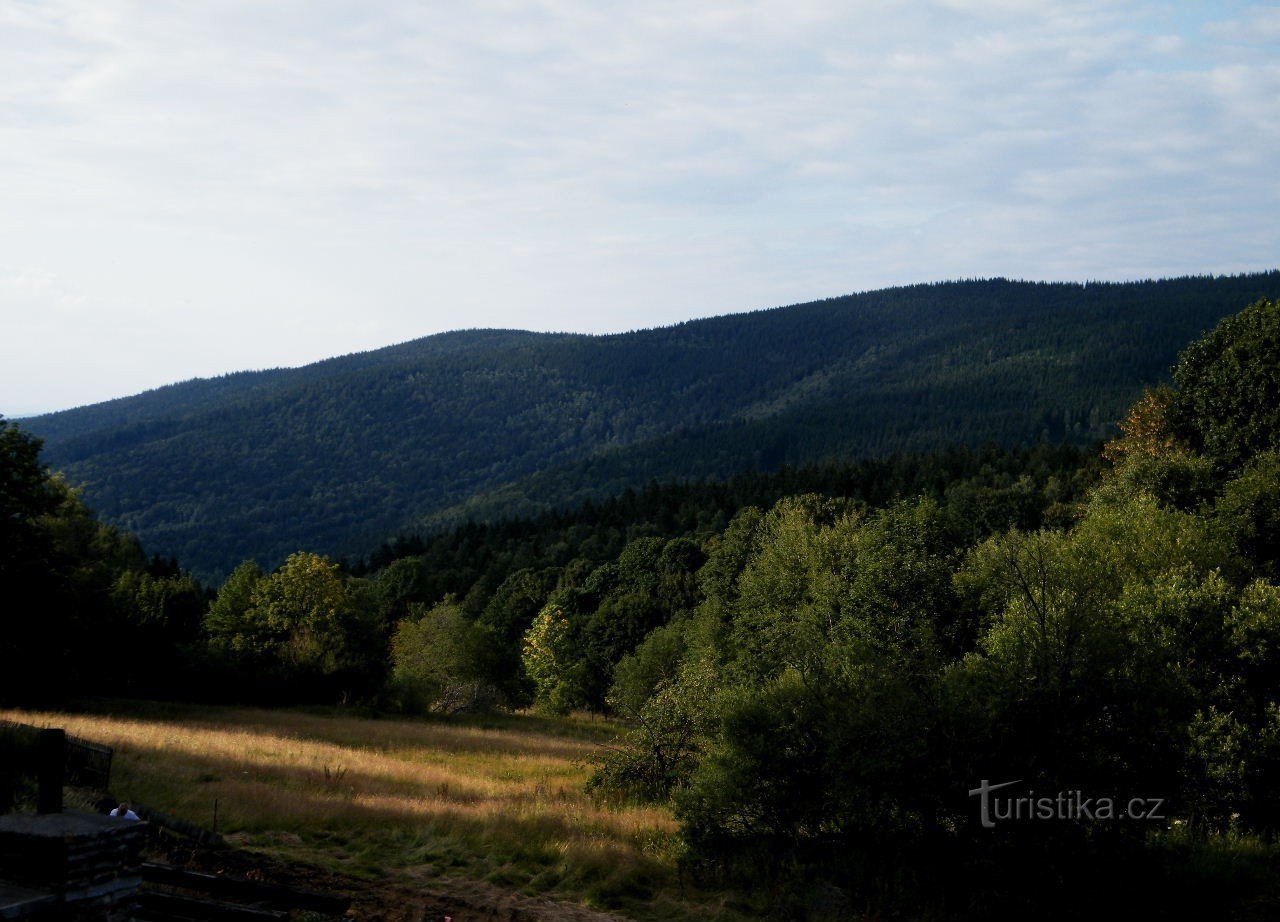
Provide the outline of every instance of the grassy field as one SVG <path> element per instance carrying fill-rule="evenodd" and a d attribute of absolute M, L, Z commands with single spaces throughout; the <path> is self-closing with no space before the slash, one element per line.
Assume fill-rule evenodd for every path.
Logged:
<path fill-rule="evenodd" d="M 729 917 L 735 914 L 680 889 L 675 869 L 676 823 L 665 809 L 597 805 L 582 792 L 588 769 L 581 761 L 615 729 L 602 721 L 513 716 L 491 719 L 420 721 L 364 718 L 316 712 L 127 704 L 80 712 L 0 711 L 0 717 L 37 725 L 64 727 L 69 733 L 115 747 L 112 793 L 211 828 L 217 803 L 217 828 L 234 843 L 283 858 L 360 876 L 479 880 L 528 894 L 546 894 L 644 919 Z"/>

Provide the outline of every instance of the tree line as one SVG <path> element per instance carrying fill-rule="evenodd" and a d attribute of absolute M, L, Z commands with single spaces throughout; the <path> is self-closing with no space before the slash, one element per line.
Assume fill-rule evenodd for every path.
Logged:
<path fill-rule="evenodd" d="M 580 688 L 566 686 L 562 699 L 570 706 L 612 712 L 606 695 L 616 661 L 655 627 L 702 601 L 696 572 L 731 520 L 745 507 L 771 505 L 783 497 L 810 492 L 875 509 L 903 496 L 934 496 L 956 532 L 976 538 L 1010 526 L 1032 527 L 1064 517 L 1097 477 L 1101 463 L 1091 450 L 1041 443 L 1028 448 L 962 448 L 742 474 L 724 481 L 654 483 L 572 509 L 401 537 L 380 546 L 366 559 L 346 560 L 298 550 L 272 571 L 247 560 L 216 588 L 202 585 L 173 558 L 147 557 L 137 538 L 96 518 L 78 493 L 40 461 L 40 441 L 15 423 L 4 422 L 7 522 L 3 576 L 21 602 L 13 610 L 7 643 L 26 671 L 10 672 L 5 697 L 92 692 L 283 703 L 344 700 L 386 707 L 425 710 L 472 707 L 462 687 L 485 706 L 523 707 L 534 702 L 537 685 L 522 659 L 526 633 L 550 600 L 565 600 L 596 624 L 600 640 L 583 658 L 591 663 Z M 419 649 L 453 651 L 415 657 L 413 637 Z"/>

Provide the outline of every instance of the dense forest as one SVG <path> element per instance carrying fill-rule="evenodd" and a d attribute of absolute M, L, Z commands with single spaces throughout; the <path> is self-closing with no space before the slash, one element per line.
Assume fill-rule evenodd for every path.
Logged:
<path fill-rule="evenodd" d="M 658 483 L 573 509 L 493 522 L 472 522 L 422 536 L 404 536 L 383 544 L 366 558 L 347 561 L 299 551 L 271 574 L 247 560 L 215 592 L 201 584 L 171 558 L 147 557 L 136 537 L 97 520 L 78 494 L 39 460 L 39 439 L 2 420 L 6 470 L 22 471 L 5 497 L 9 523 L 24 523 L 6 542 L 6 579 L 41 602 L 46 616 L 10 638 L 32 674 L 10 673 L 10 697 L 41 675 L 65 693 L 103 692 L 188 697 L 227 697 L 225 676 L 233 672 L 241 700 L 294 703 L 337 698 L 366 700 L 399 707 L 387 694 L 389 640 L 397 623 L 440 602 L 485 629 L 483 667 L 465 666 L 462 675 L 502 688 L 494 703 L 527 705 L 535 691 L 520 662 L 523 635 L 553 590 L 571 587 L 645 548 L 700 546 L 715 540 L 739 511 L 801 493 L 827 496 L 875 509 L 902 497 L 928 495 L 942 504 L 956 532 L 972 540 L 1011 527 L 1031 528 L 1066 516 L 1100 474 L 1101 462 L 1094 451 L 1043 443 L 1028 449 L 966 448 L 742 474 L 725 481 Z M 266 579 L 282 584 L 295 575 L 309 608 L 331 606 L 337 611 L 325 641 L 349 666 L 340 670 L 331 656 L 318 668 L 245 658 L 246 650 L 268 646 L 266 639 L 243 636 L 251 600 Z M 115 669 L 101 651 L 115 648 L 149 656 L 165 650 L 145 671 Z M 458 666 L 441 658 L 441 685 L 448 685 Z M 608 708 L 601 694 L 582 704 L 602 711 Z M 353 639 L 361 624 L 369 629 L 361 641 Z M 278 626 L 281 643 L 293 630 Z"/>
<path fill-rule="evenodd" d="M 1105 438 L 1143 386 L 1164 381 L 1180 347 L 1244 304 L 1280 293 L 1280 272 L 1120 284 L 1049 284 L 987 280 L 906 287 L 626 334 L 593 336 L 476 331 L 448 334 L 304 367 L 187 382 L 133 397 L 22 421 L 23 428 L 46 439 L 46 460 L 83 488 L 85 500 L 109 522 L 139 536 L 150 549 L 178 557 L 201 578 L 218 581 L 245 558 L 272 569 L 298 548 L 334 555 L 357 555 L 393 534 L 571 507 L 654 481 L 720 479 L 748 470 L 771 471 L 825 460 L 995 443 L 1009 446 L 1042 440 L 1085 445 Z"/>
<path fill-rule="evenodd" d="M 944 450 L 754 472 L 720 481 L 661 482 L 568 509 L 402 537 L 353 562 L 298 550 L 273 570 L 245 561 L 210 593 L 171 560 L 145 557 L 136 539 L 98 521 L 41 459 L 39 440 L 14 424 L 0 424 L 0 575 L 14 598 L 39 600 L 39 616 L 6 618 L 0 701 L 31 701 L 85 691 L 286 703 L 347 702 L 385 712 L 446 713 L 531 705 L 554 713 L 580 708 L 619 717 L 623 735 L 598 753 L 591 790 L 602 800 L 668 803 L 680 822 L 683 866 L 693 879 L 765 892 L 779 917 L 915 916 L 953 919 L 1135 917 L 1273 918 L 1280 902 L 1280 516 L 1280 302 L 1260 299 L 1181 350 L 1171 381 L 1133 399 L 1116 436 L 1100 448 L 1043 444 Z M 1120 803 L 1120 812 L 1002 814 L 973 792 L 1006 783 L 1036 806 L 1071 795 Z"/>

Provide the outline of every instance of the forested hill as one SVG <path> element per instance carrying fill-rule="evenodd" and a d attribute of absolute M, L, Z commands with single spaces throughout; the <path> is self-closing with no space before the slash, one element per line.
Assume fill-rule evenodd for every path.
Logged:
<path fill-rule="evenodd" d="M 427 361 L 461 351 L 481 351 L 534 340 L 555 338 L 556 334 L 498 330 L 465 330 L 442 334 L 376 350 L 327 359 L 302 367 L 236 372 L 209 379 L 191 379 L 132 396 L 45 415 L 23 421 L 24 426 L 37 430 L 50 443 L 108 429 L 128 430 L 137 423 L 188 417 L 201 411 L 221 408 L 284 388 L 305 386 L 351 373 L 373 371 L 391 365 Z"/>
<path fill-rule="evenodd" d="M 152 551 L 176 555 L 200 575 L 216 578 L 247 557 L 273 566 L 295 549 L 364 554 L 386 536 L 435 520 L 530 511 L 536 505 L 566 503 L 656 478 L 718 476 L 837 456 L 863 456 L 946 445 L 1047 439 L 1083 443 L 1105 437 L 1143 385 L 1165 379 L 1180 347 L 1258 298 L 1280 296 L 1280 271 L 1265 274 L 1118 284 L 1074 284 L 973 281 L 898 288 L 618 335 L 570 336 L 492 330 L 447 334 L 309 366 L 189 382 L 100 405 L 24 420 L 22 426 L 46 438 L 46 460 L 84 488 L 86 500 L 109 520 L 136 532 Z"/>

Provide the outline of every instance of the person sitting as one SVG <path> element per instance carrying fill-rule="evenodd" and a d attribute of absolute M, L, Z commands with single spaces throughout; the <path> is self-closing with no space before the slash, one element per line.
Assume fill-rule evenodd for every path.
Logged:
<path fill-rule="evenodd" d="M 127 802 L 121 802 L 117 807 L 110 812 L 110 816 L 127 820 L 136 821 L 140 820 L 139 815 L 132 810 Z"/>

